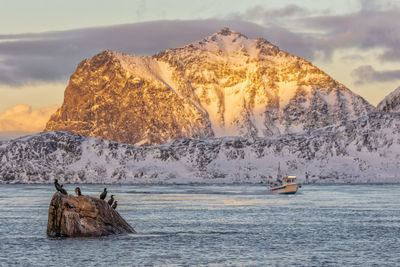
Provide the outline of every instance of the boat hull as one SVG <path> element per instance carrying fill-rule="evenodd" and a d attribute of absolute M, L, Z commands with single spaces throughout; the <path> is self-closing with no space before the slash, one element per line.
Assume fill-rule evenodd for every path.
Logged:
<path fill-rule="evenodd" d="M 289 184 L 280 186 L 273 187 L 269 187 L 269 190 L 273 191 L 274 193 L 281 194 L 295 194 L 297 192 L 298 188 L 298 184 Z"/>

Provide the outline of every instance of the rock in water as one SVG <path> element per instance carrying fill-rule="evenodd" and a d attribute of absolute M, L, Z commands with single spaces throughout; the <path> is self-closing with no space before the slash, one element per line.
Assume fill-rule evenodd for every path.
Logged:
<path fill-rule="evenodd" d="M 77 197 L 70 195 L 64 195 L 58 192 L 53 195 L 49 209 L 47 231 L 47 235 L 53 237 L 91 237 L 104 236 L 114 234 L 131 233 L 135 233 L 135 230 L 105 201 L 98 198 L 87 196 L 81 196 Z"/>

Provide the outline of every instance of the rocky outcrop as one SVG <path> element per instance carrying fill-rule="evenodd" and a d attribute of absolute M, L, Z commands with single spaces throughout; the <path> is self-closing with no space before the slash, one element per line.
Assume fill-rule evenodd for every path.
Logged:
<path fill-rule="evenodd" d="M 197 140 L 193 139 L 181 139 L 157 146 L 135 146 L 64 132 L 48 132 L 0 143 L 0 183 L 51 183 L 56 176 L 60 182 L 77 183 L 216 183 L 259 183 L 276 174 L 278 163 L 288 175 L 295 175 L 303 182 L 307 174 L 312 182 L 350 183 L 355 182 L 399 182 L 400 156 L 400 113 L 390 113 L 376 112 L 354 119 L 342 121 L 337 124 L 314 130 L 268 138 L 252 138 L 230 137 Z"/>
<path fill-rule="evenodd" d="M 64 195 L 58 192 L 53 195 L 49 209 L 47 231 L 47 235 L 53 237 L 95 237 L 116 234 L 131 233 L 135 233 L 134 229 L 119 215 L 119 213 L 110 207 L 107 202 L 98 198 L 87 196 L 80 196 L 76 197 L 71 195 Z"/>
<path fill-rule="evenodd" d="M 63 104 L 47 123 L 45 131 L 68 131 L 84 135 L 137 145 L 156 145 L 179 138 L 201 138 L 231 136 L 252 137 L 274 136 L 327 126 L 338 121 L 365 114 L 375 109 L 370 104 L 306 60 L 289 54 L 263 39 L 250 39 L 243 35 L 228 29 L 224 29 L 206 38 L 180 48 L 165 50 L 153 56 L 137 56 L 118 53 L 107 50 L 79 64 L 66 89 Z"/>
<path fill-rule="evenodd" d="M 382 111 L 385 112 L 400 112 L 400 87 L 399 87 L 396 89 L 387 96 L 378 104 L 377 108 Z"/>
<path fill-rule="evenodd" d="M 88 136 L 98 137 L 125 143 L 144 145 L 163 143 L 171 139 L 190 136 L 196 138 L 213 136 L 211 126 L 203 111 L 197 108 L 188 100 L 180 96 L 173 90 L 156 78 L 144 76 L 140 73 L 131 72 L 127 70 L 113 52 L 107 50 L 89 60 L 85 60 L 79 64 L 65 91 L 63 105 L 49 120 L 44 131 L 64 130 Z"/>

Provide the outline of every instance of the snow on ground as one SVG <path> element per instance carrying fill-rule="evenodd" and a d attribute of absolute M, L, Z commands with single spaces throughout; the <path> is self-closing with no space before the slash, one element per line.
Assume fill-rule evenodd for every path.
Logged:
<path fill-rule="evenodd" d="M 0 183 L 42 183 L 51 182 L 55 178 L 68 183 L 258 183 L 273 179 L 276 174 L 279 163 L 284 174 L 297 176 L 300 182 L 319 183 L 351 183 L 400 182 L 398 171 L 400 167 L 400 113 L 373 113 L 315 130 L 269 138 L 252 138 L 230 137 L 207 139 L 181 139 L 157 146 L 144 146 L 140 147 L 63 132 L 54 132 L 44 133 L 0 143 Z"/>

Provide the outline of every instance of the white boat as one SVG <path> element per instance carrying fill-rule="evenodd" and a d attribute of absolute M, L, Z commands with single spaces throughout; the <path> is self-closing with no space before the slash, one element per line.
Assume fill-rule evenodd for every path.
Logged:
<path fill-rule="evenodd" d="M 278 185 L 274 184 L 274 185 L 269 186 L 269 190 L 273 191 L 274 193 L 281 194 L 295 194 L 297 191 L 299 186 L 296 182 L 296 176 L 288 176 L 282 178 L 282 184 Z"/>
<path fill-rule="evenodd" d="M 295 194 L 300 186 L 296 183 L 296 176 L 292 176 L 282 177 L 281 173 L 280 164 L 280 162 L 278 166 L 277 182 L 275 183 L 271 182 L 271 185 L 267 188 L 271 191 L 278 194 Z"/>

